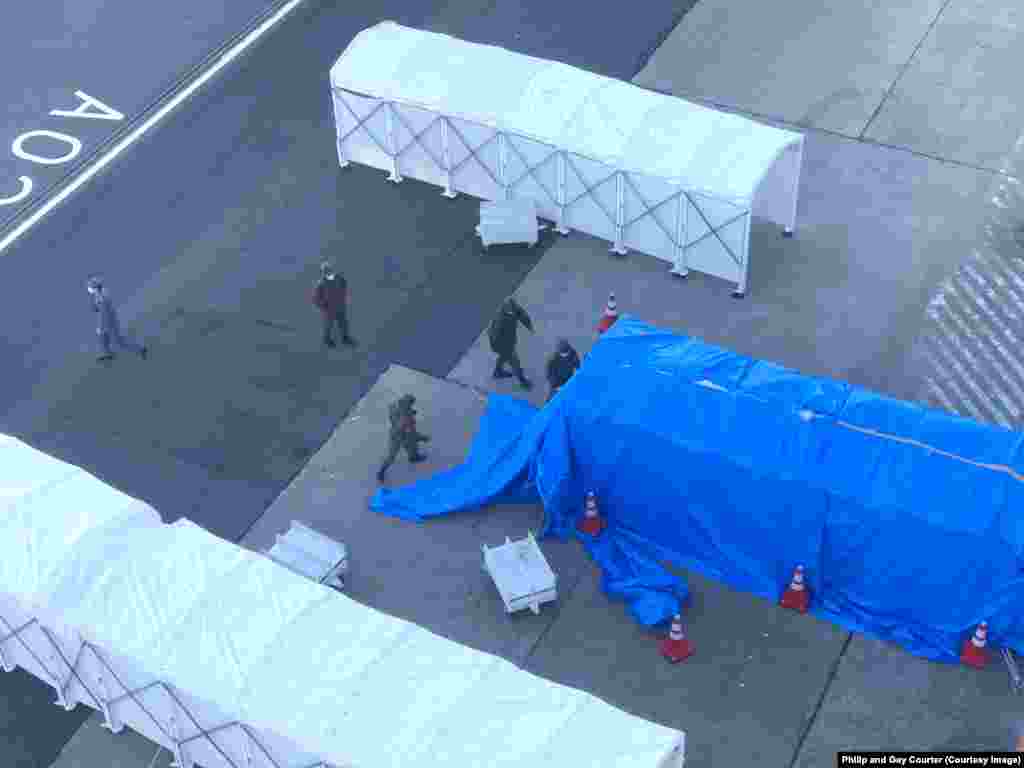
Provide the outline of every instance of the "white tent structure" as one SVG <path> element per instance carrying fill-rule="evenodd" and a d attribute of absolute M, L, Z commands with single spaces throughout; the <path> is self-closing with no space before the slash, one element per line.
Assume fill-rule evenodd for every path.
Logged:
<path fill-rule="evenodd" d="M 587 694 L 539 679 L 503 660 L 447 641 L 417 626 L 369 609 L 329 588 L 302 578 L 266 558 L 219 539 L 186 520 L 164 526 L 155 510 L 107 486 L 84 471 L 44 455 L 13 438 L 0 435 L 0 660 L 5 671 L 21 667 L 53 687 L 59 704 L 69 709 L 81 702 L 103 712 L 106 726 L 116 731 L 127 725 L 173 752 L 178 766 L 212 768 L 395 768 L 422 765 L 446 768 L 678 768 L 683 764 L 683 734 L 623 713 Z"/>
<path fill-rule="evenodd" d="M 665 259 L 680 276 L 693 269 L 736 282 L 737 297 L 747 290 L 751 215 L 769 219 L 793 234 L 803 145 L 803 135 L 763 125 L 552 61 L 382 22 L 359 33 L 330 70 L 339 163 L 355 162 L 388 171 L 393 182 L 407 176 L 441 186 L 449 198 L 459 191 L 488 201 L 522 197 L 535 200 L 539 215 L 556 223 L 556 229 L 565 235 L 573 228 L 612 242 L 615 253 L 632 249 Z"/>

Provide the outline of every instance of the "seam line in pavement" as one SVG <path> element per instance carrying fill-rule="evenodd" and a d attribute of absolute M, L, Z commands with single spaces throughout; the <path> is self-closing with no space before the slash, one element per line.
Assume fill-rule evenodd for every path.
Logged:
<path fill-rule="evenodd" d="M 986 173 L 1010 179 L 1017 179 L 1016 175 L 1003 170 L 945 157 L 903 146 L 888 143 L 815 126 L 810 126 L 782 118 L 687 94 L 677 94 L 668 89 L 655 88 L 647 86 L 638 86 L 650 91 L 679 98 L 720 111 L 773 123 L 806 133 L 815 133 L 848 140 L 863 144 L 892 150 L 954 166 Z"/>
<path fill-rule="evenodd" d="M 7 222 L 0 226 L 0 254 L 31 229 L 42 219 L 105 168 L 120 154 L 142 138 L 171 112 L 184 103 L 229 64 L 283 20 L 306 0 L 276 0 L 271 6 L 248 22 L 240 31 L 227 39 L 185 72 L 137 114 L 89 153 L 83 160 L 47 189 L 43 195 L 22 205 Z"/>
<path fill-rule="evenodd" d="M 946 0 L 935 16 L 922 37 L 915 46 L 911 54 L 885 92 L 882 98 L 858 136 L 859 139 L 863 139 L 868 130 L 877 117 L 892 94 L 896 86 L 905 74 L 925 41 L 932 32 L 939 20 L 950 4 L 952 0 Z"/>
<path fill-rule="evenodd" d="M 838 673 L 839 666 L 852 641 L 853 633 L 849 632 L 840 652 L 832 664 L 828 677 L 812 713 L 805 725 L 796 746 L 792 759 L 789 764 L 789 768 L 794 768 L 809 734 L 821 711 L 828 693 Z"/>

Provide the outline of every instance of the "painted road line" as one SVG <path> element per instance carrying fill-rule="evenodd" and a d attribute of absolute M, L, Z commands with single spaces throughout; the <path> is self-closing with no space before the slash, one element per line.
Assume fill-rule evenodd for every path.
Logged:
<path fill-rule="evenodd" d="M 144 136 L 152 128 L 195 93 L 242 53 L 297 8 L 305 0 L 290 0 L 234 46 L 220 56 L 218 60 L 141 124 L 132 130 L 101 157 L 78 173 L 73 180 L 0 239 L 0 255 L 49 213 L 106 167 L 119 155 Z"/>

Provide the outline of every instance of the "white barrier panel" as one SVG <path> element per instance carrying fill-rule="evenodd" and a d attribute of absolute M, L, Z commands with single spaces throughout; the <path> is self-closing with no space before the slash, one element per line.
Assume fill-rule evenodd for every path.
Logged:
<path fill-rule="evenodd" d="M 611 242 L 611 250 L 623 254 L 632 249 L 664 259 L 679 276 L 693 269 L 735 282 L 738 297 L 747 290 L 751 214 L 776 222 L 790 235 L 794 231 L 803 137 L 564 65 L 384 22 L 359 33 L 330 71 L 339 164 L 354 162 L 387 171 L 396 183 L 406 176 L 440 186 L 449 198 L 460 192 L 486 200 L 529 198 L 562 235 L 574 228 Z"/>
<path fill-rule="evenodd" d="M 681 768 L 685 741 L 682 733 L 630 716 L 587 694 L 537 678 L 501 659 L 447 641 L 417 626 L 379 613 L 258 555 L 221 540 L 186 520 L 164 526 L 155 511 L 86 474 L 6 436 L 0 436 L 0 665 L 8 672 L 19 666 L 53 687 L 58 704 L 70 709 L 82 702 L 103 713 L 106 726 L 116 732 L 126 725 L 171 751 L 180 768 L 387 768 L 428 765 L 438 768 L 557 768 L 583 766 L 626 768 Z"/>

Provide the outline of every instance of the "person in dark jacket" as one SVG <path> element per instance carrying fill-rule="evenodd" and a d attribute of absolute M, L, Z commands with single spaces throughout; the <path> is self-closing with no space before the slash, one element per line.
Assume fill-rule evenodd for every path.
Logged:
<path fill-rule="evenodd" d="M 497 356 L 493 375 L 495 379 L 507 378 L 514 375 L 525 389 L 530 389 L 532 385 L 524 373 L 516 350 L 518 325 L 521 324 L 533 333 L 532 322 L 528 314 L 512 297 L 508 297 L 503 303 L 501 308 L 489 327 L 489 339 L 491 347 Z M 505 363 L 511 364 L 513 371 L 509 372 L 505 368 Z"/>
<path fill-rule="evenodd" d="M 87 289 L 91 296 L 93 311 L 97 313 L 97 334 L 101 349 L 98 361 L 111 361 L 114 357 L 112 343 L 123 349 L 135 352 L 146 360 L 148 353 L 147 347 L 125 337 L 122 331 L 116 309 L 105 291 L 103 283 L 98 276 L 88 279 Z"/>
<path fill-rule="evenodd" d="M 577 352 L 565 338 L 559 340 L 556 350 L 548 360 L 546 370 L 550 391 L 547 402 L 550 402 L 560 388 L 565 385 L 580 366 L 581 362 Z"/>
<path fill-rule="evenodd" d="M 404 448 L 411 463 L 417 463 L 427 459 L 419 450 L 419 443 L 429 441 L 429 437 L 418 432 L 416 421 L 417 412 L 414 406 L 416 398 L 411 395 L 405 395 L 393 403 L 389 408 L 390 429 L 389 434 L 389 453 L 377 475 L 378 482 L 383 482 L 387 471 L 394 462 L 400 450 Z"/>
<path fill-rule="evenodd" d="M 353 347 L 356 343 L 350 335 L 347 314 L 347 281 L 335 272 L 329 263 L 325 262 L 321 266 L 321 278 L 314 289 L 312 301 L 321 311 L 323 318 L 323 344 L 332 348 L 336 346 L 333 336 L 335 325 L 339 332 L 342 343 Z"/>

